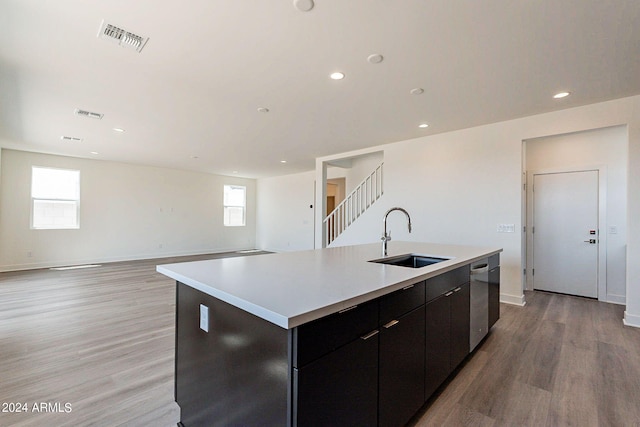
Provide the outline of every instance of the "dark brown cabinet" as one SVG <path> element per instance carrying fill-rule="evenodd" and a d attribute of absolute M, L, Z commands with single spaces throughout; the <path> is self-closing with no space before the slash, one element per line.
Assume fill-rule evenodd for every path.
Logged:
<path fill-rule="evenodd" d="M 181 410 L 181 424 L 187 427 L 240 425 L 245 426 L 282 426 L 287 424 L 288 378 L 287 374 L 288 344 L 287 331 L 281 328 L 182 283 L 178 283 L 176 291 L 177 304 L 175 370 L 175 399 Z M 202 330 L 199 323 L 199 308 L 202 303 L 209 308 L 210 318 L 209 333 Z"/>
<path fill-rule="evenodd" d="M 181 422 L 188 427 L 204 425 L 325 426 L 367 426 L 402 427 L 469 354 L 470 316 L 469 264 L 414 284 L 367 302 L 287 330 L 180 283 L 177 288 L 176 359 L 176 399 L 181 409 Z M 491 257 L 489 277 L 489 328 L 499 317 L 499 256 Z M 211 321 L 209 333 L 199 328 L 197 312 L 201 303 L 209 307 Z"/>
<path fill-rule="evenodd" d="M 450 316 L 451 320 L 451 331 L 450 372 L 454 370 L 466 357 L 469 353 L 470 314 L 469 305 L 469 282 L 453 289 L 453 294 L 449 295 L 451 306 Z"/>
<path fill-rule="evenodd" d="M 427 297 L 433 298 L 425 305 L 425 337 L 425 399 L 428 399 L 450 374 L 464 359 L 469 353 L 469 326 L 470 322 L 469 311 L 469 270 L 467 266 L 426 281 Z M 429 292 L 432 280 L 433 287 L 445 292 L 441 293 L 433 291 Z"/>
<path fill-rule="evenodd" d="M 294 396 L 293 405 L 293 426 L 377 426 L 378 397 L 378 334 L 363 338 L 359 338 L 303 367 L 293 369 Z"/>
<path fill-rule="evenodd" d="M 499 319 L 500 313 L 500 258 L 499 254 L 489 257 L 488 291 L 489 293 L 488 302 L 489 300 L 488 309 L 488 326 L 489 330 Z"/>
<path fill-rule="evenodd" d="M 450 307 L 450 299 L 442 295 L 426 304 L 426 339 L 425 386 L 425 398 L 429 397 L 449 375 L 451 338 Z"/>
<path fill-rule="evenodd" d="M 378 301 L 375 300 L 308 323 L 291 330 L 292 344 L 293 385 L 292 390 L 292 426 L 326 426 L 377 425 L 378 397 L 378 356 L 379 352 L 378 321 Z"/>
<path fill-rule="evenodd" d="M 379 414 L 378 425 L 384 427 L 397 427 L 405 425 L 424 403 L 425 326 L 425 307 L 423 303 L 420 307 L 381 326 L 380 331 L 379 372 Z"/>

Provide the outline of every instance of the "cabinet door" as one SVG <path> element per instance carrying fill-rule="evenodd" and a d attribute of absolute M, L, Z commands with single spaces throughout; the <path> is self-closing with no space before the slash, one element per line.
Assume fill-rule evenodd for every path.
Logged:
<path fill-rule="evenodd" d="M 380 328 L 379 371 L 379 412 L 378 425 L 382 427 L 397 427 L 405 425 L 424 403 L 425 331 L 425 304 L 401 317 L 390 321 Z"/>
<path fill-rule="evenodd" d="M 470 316 L 469 297 L 470 296 L 469 283 L 463 285 L 454 289 L 452 294 L 448 297 L 451 302 L 451 348 L 450 371 L 453 371 L 464 359 L 469 353 Z"/>
<path fill-rule="evenodd" d="M 491 328 L 499 318 L 500 312 L 500 267 L 496 267 L 489 271 L 489 302 L 488 313 L 489 311 L 488 320 L 488 327 Z"/>
<path fill-rule="evenodd" d="M 426 336 L 425 391 L 425 398 L 428 399 L 450 373 L 450 347 L 451 343 L 450 306 L 450 299 L 443 295 L 426 304 L 425 308 L 426 312 L 425 317 Z"/>
<path fill-rule="evenodd" d="M 378 368 L 378 359 L 379 339 L 378 334 L 364 338 L 360 338 L 300 368 L 294 369 L 293 410 L 293 425 L 302 427 L 313 426 L 377 426 Z"/>

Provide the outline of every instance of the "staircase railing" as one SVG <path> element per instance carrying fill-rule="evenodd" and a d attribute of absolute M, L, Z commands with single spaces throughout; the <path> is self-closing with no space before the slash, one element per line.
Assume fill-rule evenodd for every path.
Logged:
<path fill-rule="evenodd" d="M 324 220 L 325 241 L 328 246 L 373 204 L 383 195 L 383 162 L 379 165 L 330 213 L 327 216 Z"/>

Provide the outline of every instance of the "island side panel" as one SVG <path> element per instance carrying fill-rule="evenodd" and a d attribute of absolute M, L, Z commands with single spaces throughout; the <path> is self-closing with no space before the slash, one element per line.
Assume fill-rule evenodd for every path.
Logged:
<path fill-rule="evenodd" d="M 283 426 L 288 424 L 288 388 L 290 383 L 288 361 L 288 331 L 284 329 L 177 281 L 176 327 L 175 398 L 181 410 L 181 422 L 185 427 L 238 425 L 251 426 Z M 209 333 L 200 328 L 200 304 L 207 306 L 209 311 Z"/>

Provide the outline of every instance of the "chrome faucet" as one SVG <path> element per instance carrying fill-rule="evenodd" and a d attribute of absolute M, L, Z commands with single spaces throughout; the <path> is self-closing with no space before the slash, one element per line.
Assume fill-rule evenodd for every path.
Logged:
<path fill-rule="evenodd" d="M 404 209 L 399 207 L 391 207 L 385 214 L 383 218 L 383 222 L 384 226 L 383 235 L 381 238 L 382 242 L 382 255 L 383 257 L 387 256 L 387 242 L 391 240 L 391 232 L 387 233 L 387 218 L 389 214 L 393 211 L 397 210 L 402 212 L 406 215 L 408 222 L 408 230 L 410 234 L 412 229 L 410 214 Z"/>

